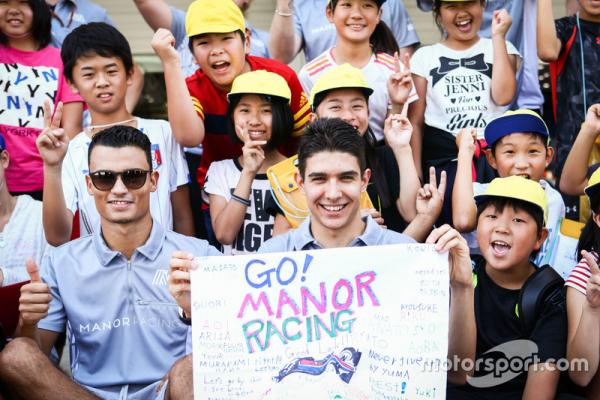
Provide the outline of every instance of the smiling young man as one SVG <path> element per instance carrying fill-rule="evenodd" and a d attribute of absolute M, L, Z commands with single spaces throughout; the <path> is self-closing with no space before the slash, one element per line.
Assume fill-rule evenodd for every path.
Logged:
<path fill-rule="evenodd" d="M 250 40 L 242 12 L 232 0 L 196 0 L 190 4 L 186 16 L 186 27 L 190 48 L 199 67 L 195 74 L 185 79 L 181 67 L 179 56 L 175 48 L 175 38 L 167 29 L 160 29 L 156 32 L 152 41 L 152 46 L 161 60 L 164 70 L 167 93 L 169 118 L 175 136 L 182 145 L 190 147 L 202 144 L 203 152 L 197 175 L 199 186 L 203 189 L 208 168 L 213 161 L 236 158 L 241 154 L 241 145 L 232 141 L 227 133 L 226 112 L 228 104 L 227 95 L 235 78 L 245 72 L 257 70 L 266 70 L 280 75 L 285 79 L 292 92 L 290 104 L 294 119 L 294 134 L 299 135 L 310 116 L 310 107 L 295 72 L 290 68 L 276 61 L 249 55 L 250 47 Z M 202 204 L 203 214 L 209 237 L 213 234 L 207 204 Z"/>
<path fill-rule="evenodd" d="M 38 148 L 44 161 L 44 188 L 47 192 L 44 203 L 44 228 L 49 243 L 56 246 L 67 242 L 72 234 L 73 216 L 79 211 L 81 234 L 91 234 L 100 218 L 93 201 L 87 191 L 85 177 L 88 173 L 87 150 L 93 136 L 104 128 L 116 125 L 124 125 L 137 128 L 149 137 L 152 144 L 152 166 L 161 176 L 157 189 L 150 201 L 152 214 L 165 228 L 189 235 L 194 234 L 187 186 L 189 175 L 182 149 L 173 136 L 168 122 L 134 117 L 126 108 L 126 92 L 131 83 L 133 60 L 128 42 L 116 28 L 104 23 L 91 23 L 77 27 L 66 37 L 61 54 L 65 68 L 65 75 L 72 88 L 82 96 L 89 108 L 92 124 L 70 141 L 63 135 L 56 136 L 41 134 L 38 141 Z M 54 118 L 60 122 L 60 115 Z"/>
<path fill-rule="evenodd" d="M 257 252 L 262 253 L 295 251 L 342 247 L 374 246 L 388 244 L 415 243 L 414 239 L 409 236 L 383 228 L 369 216 L 361 217 L 360 204 L 361 193 L 365 191 L 370 177 L 370 170 L 366 168 L 364 142 L 353 126 L 337 118 L 317 120 L 306 127 L 300 141 L 298 156 L 299 168 L 296 178 L 306 197 L 311 216 L 297 228 L 264 242 Z M 189 249 L 182 247 L 182 251 L 175 252 L 171 260 L 169 276 L 170 291 L 185 315 L 192 318 L 190 281 L 194 255 Z M 437 203 L 441 194 L 434 185 L 427 184 L 419 191 L 419 199 L 424 206 Z M 191 390 L 191 360 L 187 357 L 182 364 L 179 377 L 187 378 L 178 380 L 177 390 Z M 424 215 L 415 217 L 416 223 L 432 224 L 435 219 Z"/>
<path fill-rule="evenodd" d="M 221 255 L 205 241 L 182 235 L 164 228 L 150 213 L 150 198 L 157 189 L 159 174 L 152 168 L 151 143 L 146 135 L 132 127 L 114 126 L 93 136 L 88 153 L 90 172 L 86 177 L 87 191 L 93 198 L 100 217 L 100 225 L 93 234 L 70 242 L 56 249 L 43 261 L 39 275 L 37 266 L 32 262 L 27 264 L 32 282 L 22 288 L 20 302 L 21 319 L 19 336 L 29 339 L 14 340 L 0 354 L 0 378 L 10 390 L 16 392 L 16 398 L 76 399 L 107 398 L 154 399 L 161 381 L 176 361 L 185 355 L 188 326 L 180 320 L 177 305 L 169 293 L 167 282 L 167 266 L 174 250 L 185 247 L 200 257 Z M 45 354 L 49 353 L 57 337 L 66 327 L 70 333 L 72 380 L 50 364 Z"/>
<path fill-rule="evenodd" d="M 296 176 L 296 180 L 306 197 L 311 217 L 296 229 L 271 239 L 262 245 L 258 252 L 294 251 L 324 248 L 364 246 L 415 242 L 411 237 L 381 227 L 370 217 L 361 218 L 360 205 L 361 192 L 366 191 L 370 176 L 370 170 L 366 168 L 364 141 L 356 132 L 353 126 L 339 119 L 333 118 L 317 120 L 307 127 L 301 139 L 298 155 L 299 172 Z"/>

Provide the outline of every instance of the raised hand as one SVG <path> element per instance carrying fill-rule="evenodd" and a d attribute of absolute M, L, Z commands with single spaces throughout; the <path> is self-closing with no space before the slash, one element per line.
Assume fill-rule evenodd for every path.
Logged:
<path fill-rule="evenodd" d="M 46 283 L 42 282 L 37 264 L 32 259 L 28 259 L 26 263 L 26 267 L 31 282 L 21 287 L 21 293 L 19 301 L 19 309 L 22 322 L 24 326 L 34 326 L 48 314 L 49 306 L 51 299 L 50 289 Z"/>
<path fill-rule="evenodd" d="M 163 63 L 169 61 L 178 61 L 179 57 L 178 53 L 175 47 L 176 46 L 176 42 L 175 38 L 172 33 L 168 30 L 163 28 L 159 28 L 155 33 L 151 41 L 151 45 L 153 49 Z"/>
<path fill-rule="evenodd" d="M 584 250 L 583 250 L 581 254 L 586 261 L 590 269 L 591 275 L 588 281 L 586 289 L 586 296 L 588 303 L 592 308 L 596 308 L 600 306 L 600 269 L 594 256 L 590 253 Z"/>
<path fill-rule="evenodd" d="M 407 117 L 400 114 L 392 114 L 386 118 L 384 126 L 384 136 L 387 143 L 392 149 L 400 148 L 410 146 L 410 140 L 413 132 L 413 128 Z"/>
<path fill-rule="evenodd" d="M 378 223 L 381 227 L 386 228 L 385 222 L 380 212 L 373 208 L 371 209 L 361 209 L 361 217 L 364 217 L 370 215 L 373 220 Z"/>
<path fill-rule="evenodd" d="M 171 257 L 168 281 L 168 285 L 169 291 L 178 304 L 184 311 L 188 318 L 192 316 L 191 303 L 191 277 L 190 270 L 195 269 L 193 262 L 193 255 L 187 252 L 181 251 L 175 251 Z"/>
<path fill-rule="evenodd" d="M 266 145 L 267 141 L 254 141 L 250 138 L 247 127 L 236 125 L 236 129 L 239 137 L 241 137 L 244 144 L 242 148 L 243 165 L 243 169 L 256 174 L 263 164 L 265 157 L 264 150 L 262 146 Z"/>
<path fill-rule="evenodd" d="M 493 36 L 498 35 L 505 37 L 512 24 L 512 18 L 505 8 L 501 10 L 495 10 L 493 14 L 491 31 Z"/>
<path fill-rule="evenodd" d="M 472 128 L 464 128 L 457 134 L 455 141 L 460 153 L 462 151 L 467 151 L 471 154 L 474 154 L 475 150 L 475 143 L 477 139 L 477 129 L 470 127 Z"/>
<path fill-rule="evenodd" d="M 66 154 L 68 147 L 69 139 L 63 128 L 60 128 L 63 109 L 63 102 L 59 102 L 53 116 L 50 103 L 47 100 L 44 104 L 44 128 L 36 140 L 36 146 L 43 160 L 45 166 L 56 166 L 61 164 Z"/>
<path fill-rule="evenodd" d="M 425 242 L 431 244 L 435 244 L 436 251 L 440 252 L 449 251 L 449 276 L 451 286 L 456 287 L 472 287 L 473 283 L 472 268 L 468 245 L 466 241 L 459 232 L 447 224 L 433 230 Z"/>
<path fill-rule="evenodd" d="M 410 69 L 410 55 L 405 53 L 402 62 L 404 68 L 401 67 L 400 59 L 397 51 L 394 55 L 395 61 L 395 69 L 393 74 L 388 78 L 388 91 L 391 103 L 394 104 L 404 104 L 404 107 L 402 111 L 402 115 L 406 116 L 407 111 L 407 107 L 406 103 L 410 95 L 413 85 Z"/>
<path fill-rule="evenodd" d="M 600 135 L 600 104 L 594 104 L 588 108 L 584 123 L 589 132 L 595 136 Z"/>
<path fill-rule="evenodd" d="M 417 214 L 429 215 L 432 220 L 436 220 L 441 212 L 445 194 L 447 177 L 445 170 L 441 173 L 439 186 L 437 185 L 436 172 L 435 167 L 430 167 L 429 174 L 430 175 L 429 182 L 417 191 L 416 208 Z"/>

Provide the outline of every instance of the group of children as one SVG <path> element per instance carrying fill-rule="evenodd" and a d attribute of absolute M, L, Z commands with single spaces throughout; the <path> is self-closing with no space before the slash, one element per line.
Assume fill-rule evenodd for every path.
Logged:
<path fill-rule="evenodd" d="M 506 38 L 512 19 L 504 9 L 493 12 L 490 39 L 478 36 L 486 1 L 434 0 L 431 12 L 443 35 L 441 42 L 420 48 L 412 57 L 403 54 L 382 17 L 383 0 L 329 0 L 323 12 L 335 28 L 337 43 L 303 67 L 299 74 L 278 61 L 249 55 L 251 40 L 242 11 L 232 0 L 194 0 L 184 20 L 189 49 L 199 69 L 186 78 L 172 32 L 159 27 L 151 43 L 164 68 L 169 122 L 135 117 L 126 107 L 126 94 L 135 69 L 127 39 L 107 23 L 89 23 L 74 29 L 64 40 L 60 51 L 50 46 L 50 11 L 43 0 L 0 1 L 0 55 L 4 113 L 0 111 L 0 206 L 15 216 L 17 199 L 44 199 L 30 221 L 43 221 L 43 236 L 51 246 L 61 246 L 75 237 L 98 233 L 102 220 L 114 218 L 138 201 L 135 191 L 144 185 L 149 172 L 159 177 L 149 199 L 150 214 L 158 224 L 184 235 L 195 236 L 192 208 L 201 209 L 208 241 L 229 255 L 263 251 L 304 250 L 294 245 L 309 237 L 306 249 L 385 243 L 358 239 L 376 230 L 372 224 L 403 234 L 402 240 L 435 243 L 438 250 L 449 251 L 451 295 L 448 358 L 477 359 L 496 346 L 516 339 L 529 339 L 537 345 L 540 365 L 495 388 L 477 389 L 467 383 L 483 371 L 463 370 L 449 372 L 448 398 L 553 398 L 570 387 L 560 384 L 556 362 L 562 358 L 589 360 L 588 371 L 569 371 L 570 378 L 593 398 L 600 393 L 598 371 L 600 348 L 600 270 L 597 263 L 600 240 L 600 171 L 591 174 L 587 167 L 600 131 L 600 104 L 592 61 L 600 52 L 591 41 L 600 24 L 600 8 L 593 0 L 580 0 L 581 12 L 551 25 L 550 1 L 538 0 L 538 47 L 541 59 L 552 60 L 557 94 L 557 177 L 563 194 L 588 196 L 591 215 L 581 233 L 568 234 L 564 198 L 545 178 L 554 157 L 547 125 L 536 112 L 523 109 L 507 111 L 518 90 L 517 73 L 523 60 L 515 47 Z M 133 127 L 148 137 L 151 145 L 151 170 L 91 170 L 89 146 L 99 132 L 117 126 Z M 203 192 L 203 204 L 190 204 L 189 173 L 182 146 L 203 146 L 197 180 Z M 331 157 L 318 164 L 309 140 L 322 141 L 327 154 L 348 154 L 358 159 L 359 171 L 343 173 L 345 157 Z M 25 267 L 0 260 L 0 286 L 28 278 Z M 353 132 L 355 144 L 334 144 L 321 137 L 310 129 Z M 539 279 L 548 279 L 533 308 L 522 304 L 523 293 Z M 323 168 L 342 168 L 340 174 L 307 173 L 306 159 Z M 189 256 L 175 255 L 176 272 L 187 271 Z M 95 195 L 101 181 L 112 182 L 104 199 Z M 127 189 L 126 194 L 112 195 L 114 183 L 120 179 Z M 39 261 L 46 248 L 37 244 L 30 255 Z M 583 84 L 566 83 L 577 69 Z M 84 104 L 91 120 L 82 127 Z M 15 226 L 1 220 L 5 233 Z M 363 219 L 353 218 L 356 204 Z M 111 213 L 98 214 L 108 203 Z M 0 255 L 6 242 L 0 235 Z M 566 278 L 566 296 L 560 279 Z"/>

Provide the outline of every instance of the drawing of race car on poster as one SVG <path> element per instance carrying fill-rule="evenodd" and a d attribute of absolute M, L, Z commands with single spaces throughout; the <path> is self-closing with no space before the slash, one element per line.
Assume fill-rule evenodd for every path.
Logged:
<path fill-rule="evenodd" d="M 302 373 L 312 375 L 320 375 L 324 373 L 329 365 L 333 366 L 337 374 L 344 383 L 349 383 L 361 358 L 361 352 L 351 347 L 346 347 L 337 356 L 334 352 L 320 360 L 316 360 L 312 357 L 305 357 L 297 358 L 288 363 L 284 368 L 280 370 L 278 376 L 273 377 L 274 382 L 279 382 L 288 375 L 295 373 Z"/>

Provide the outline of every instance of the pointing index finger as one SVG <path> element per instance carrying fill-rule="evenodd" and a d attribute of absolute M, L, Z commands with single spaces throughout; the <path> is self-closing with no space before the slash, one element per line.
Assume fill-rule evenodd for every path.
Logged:
<path fill-rule="evenodd" d="M 395 73 L 400 73 L 401 71 L 399 54 L 398 52 L 394 52 L 394 67 Z"/>
<path fill-rule="evenodd" d="M 63 103 L 59 102 L 57 107 L 52 118 L 52 121 L 50 125 L 50 128 L 55 129 L 59 128 L 61 124 L 63 109 Z"/>
<path fill-rule="evenodd" d="M 434 167 L 430 167 L 429 174 L 430 176 L 429 183 L 432 188 L 435 189 L 437 188 L 437 184 L 436 171 Z"/>
<path fill-rule="evenodd" d="M 406 71 L 410 72 L 410 55 L 409 53 L 405 53 L 403 57 L 403 64 L 406 70 Z"/>
<path fill-rule="evenodd" d="M 443 199 L 443 197 L 445 193 L 447 181 L 446 171 L 444 169 L 441 173 L 439 186 L 438 187 L 438 192 Z"/>
<path fill-rule="evenodd" d="M 596 259 L 590 252 L 583 250 L 581 253 L 584 259 L 586 260 L 592 274 L 593 275 L 600 273 L 600 269 L 598 266 Z"/>
<path fill-rule="evenodd" d="M 249 135 L 246 128 L 240 125 L 236 125 L 236 129 L 237 129 L 242 138 L 243 143 L 245 144 L 250 141 Z"/>
<path fill-rule="evenodd" d="M 43 105 L 43 109 L 44 113 L 43 112 L 44 122 L 44 128 L 50 128 L 51 124 L 52 117 L 50 104 L 49 101 L 44 101 Z"/>

